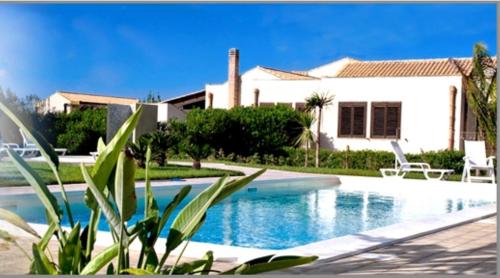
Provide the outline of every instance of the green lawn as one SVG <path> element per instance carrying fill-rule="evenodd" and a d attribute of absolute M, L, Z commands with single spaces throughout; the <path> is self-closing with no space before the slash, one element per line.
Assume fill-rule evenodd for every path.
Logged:
<path fill-rule="evenodd" d="M 243 173 L 235 171 L 213 169 L 203 168 L 199 170 L 196 170 L 188 166 L 170 165 L 163 167 L 152 167 L 150 170 L 150 176 L 152 180 L 179 178 L 188 178 L 215 177 L 229 175 L 234 176 L 243 175 Z M 18 186 L 27 185 L 26 181 L 17 170 L 14 165 L 9 162 L 0 162 L 0 187 L 5 186 Z M 80 166 L 75 164 L 61 164 L 59 168 L 60 173 L 63 183 L 67 184 L 72 183 L 84 183 L 80 170 Z M 30 166 L 36 170 L 47 184 L 54 184 L 57 182 L 52 173 L 49 167 L 46 163 L 36 162 L 29 162 Z M 137 169 L 135 176 L 137 180 L 144 180 L 144 169 Z"/>

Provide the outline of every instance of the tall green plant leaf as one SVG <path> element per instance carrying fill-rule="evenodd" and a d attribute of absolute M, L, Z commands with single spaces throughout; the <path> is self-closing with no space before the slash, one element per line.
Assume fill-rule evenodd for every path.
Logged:
<path fill-rule="evenodd" d="M 119 244 L 117 243 L 107 248 L 100 253 L 96 256 L 84 267 L 80 273 L 82 275 L 91 275 L 95 274 L 109 263 L 118 255 L 119 249 Z"/>
<path fill-rule="evenodd" d="M 43 236 L 39 242 L 38 245 L 42 251 L 44 251 L 48 245 L 48 244 L 54 233 L 57 229 L 57 224 L 53 222 L 52 221 L 48 227 L 48 228 Z"/>
<path fill-rule="evenodd" d="M 138 268 L 128 268 L 121 271 L 121 274 L 140 275 L 155 275 L 155 273 L 150 271 Z"/>
<path fill-rule="evenodd" d="M 40 236 L 35 230 L 31 228 L 28 223 L 25 222 L 21 217 L 14 213 L 5 209 L 1 208 L 0 209 L 0 220 L 4 220 L 17 227 L 34 236 L 40 238 Z"/>
<path fill-rule="evenodd" d="M 145 205 L 145 211 L 144 215 L 147 217 L 155 215 L 157 216 L 158 214 L 158 208 L 156 202 L 156 201 L 153 196 L 149 174 L 150 169 L 151 151 L 151 145 L 148 145 L 146 153 L 145 184 L 145 195 L 144 193 L 145 199 L 144 197 Z"/>
<path fill-rule="evenodd" d="M 79 236 L 80 232 L 80 224 L 78 221 L 74 227 L 68 235 L 66 244 L 60 249 L 58 258 L 59 262 L 59 267 L 60 271 L 64 274 L 78 274 L 78 268 L 80 263 L 81 249 L 81 244 Z"/>
<path fill-rule="evenodd" d="M 212 206 L 218 203 L 235 192 L 239 190 L 261 175 L 267 170 L 265 169 L 261 169 L 255 173 L 246 177 L 234 180 L 227 183 L 224 187 L 222 191 L 213 201 L 211 206 Z"/>
<path fill-rule="evenodd" d="M 19 171 L 32 187 L 35 191 L 38 197 L 43 204 L 53 222 L 55 222 L 58 227 L 58 231 L 62 231 L 59 225 L 60 221 L 60 210 L 56 199 L 49 190 L 46 185 L 43 181 L 41 177 L 14 151 L 8 148 L 7 151 L 14 164 Z"/>
<path fill-rule="evenodd" d="M 101 150 L 93 168 L 92 177 L 97 188 L 102 192 L 108 181 L 116 164 L 119 154 L 123 149 L 132 133 L 142 113 L 142 106 L 129 117 L 117 132 L 111 141 Z M 85 198 L 86 204 L 91 208 L 96 208 L 96 202 L 89 189 L 86 191 Z"/>
<path fill-rule="evenodd" d="M 204 256 L 202 259 L 206 263 L 193 270 L 194 273 L 198 273 L 204 275 L 208 275 L 212 267 L 214 258 L 213 257 L 213 253 L 212 251 L 208 251 Z"/>
<path fill-rule="evenodd" d="M 21 129 L 29 140 L 33 141 L 39 149 L 41 154 L 45 157 L 50 166 L 55 168 L 57 174 L 57 169 L 59 165 L 58 155 L 57 154 L 49 143 L 45 139 L 44 137 L 40 135 L 37 131 L 33 130 L 33 132 L 29 130 L 25 124 L 0 100 L 0 110 Z"/>
<path fill-rule="evenodd" d="M 15 238 L 8 232 L 4 230 L 0 229 L 0 239 L 4 240 L 8 242 L 14 242 L 15 240 Z"/>
<path fill-rule="evenodd" d="M 97 152 L 100 153 L 103 151 L 106 146 L 106 145 L 103 140 L 102 137 L 99 137 L 97 145 Z"/>
<path fill-rule="evenodd" d="M 172 200 L 166 207 L 160 219 L 157 231 L 156 232 L 156 233 L 158 237 L 171 215 L 175 209 L 176 209 L 189 193 L 192 187 L 190 186 L 185 186 L 178 192 Z"/>
<path fill-rule="evenodd" d="M 168 235 L 166 247 L 167 247 L 166 254 L 168 254 L 178 246 L 184 240 L 191 237 L 193 232 L 203 218 L 207 210 L 211 205 L 214 200 L 221 192 L 228 178 L 227 176 L 221 178 L 215 183 L 203 191 L 181 210 L 173 222 Z"/>
<path fill-rule="evenodd" d="M 102 211 L 102 212 L 106 217 L 111 227 L 116 234 L 120 234 L 121 227 L 120 226 L 120 218 L 116 214 L 108 200 L 97 187 L 94 183 L 93 179 L 90 176 L 86 168 L 82 162 L 81 167 L 81 171 L 84 178 L 92 194 L 96 200 Z"/>
<path fill-rule="evenodd" d="M 115 186 L 114 191 L 115 201 L 122 221 L 127 221 L 135 214 L 137 205 L 136 199 L 135 186 L 135 163 L 133 157 L 126 154 L 126 152 L 122 152 L 119 156 L 117 164 L 115 179 Z"/>
<path fill-rule="evenodd" d="M 41 154 L 45 159 L 52 171 L 61 189 L 62 195 L 65 205 L 65 206 L 71 226 L 73 226 L 73 219 L 68 200 L 66 193 L 58 172 L 59 160 L 57 154 L 53 148 L 45 139 L 42 135 L 35 130 L 30 131 L 24 123 L 0 100 L 0 110 L 22 130 L 26 137 L 30 140 L 35 143 Z"/>
<path fill-rule="evenodd" d="M 57 270 L 44 253 L 39 247 L 38 245 L 33 243 L 32 248 L 33 255 L 34 261 L 34 266 L 37 274 L 46 274 L 53 275 L 57 274 Z"/>
<path fill-rule="evenodd" d="M 173 266 L 174 268 L 173 270 L 168 268 L 167 269 L 164 273 L 170 273 L 174 275 L 184 275 L 193 273 L 197 269 L 203 268 L 207 263 L 207 261 L 202 259 L 203 260 L 195 260 L 190 262 L 186 262 L 178 265 L 177 266 Z"/>
<path fill-rule="evenodd" d="M 91 260 L 91 255 L 93 250 L 96 238 L 96 235 L 98 231 L 98 226 L 102 210 L 99 208 L 94 208 L 91 212 L 89 219 L 88 229 L 87 231 L 85 249 L 84 254 L 86 262 L 87 261 Z"/>
<path fill-rule="evenodd" d="M 248 275 L 251 274 L 256 274 L 273 271 L 296 266 L 310 263 L 314 261 L 319 257 L 315 256 L 310 256 L 306 257 L 300 256 L 283 256 L 281 257 L 276 257 L 272 258 L 268 261 L 259 260 L 255 260 L 245 263 L 234 268 L 221 273 L 225 275 L 244 274 Z M 268 258 L 269 256 L 264 257 Z"/>

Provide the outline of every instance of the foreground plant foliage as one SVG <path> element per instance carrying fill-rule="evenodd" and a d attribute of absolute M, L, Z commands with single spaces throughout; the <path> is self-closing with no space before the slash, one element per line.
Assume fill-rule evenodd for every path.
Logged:
<path fill-rule="evenodd" d="M 38 242 L 32 245 L 31 255 L 25 250 L 21 249 L 32 263 L 27 268 L 30 274 L 79 274 L 84 275 L 95 274 L 105 269 L 107 274 L 133 274 L 137 275 L 158 274 L 253 274 L 276 270 L 309 263 L 318 257 L 284 256 L 267 256 L 255 259 L 223 272 L 211 268 L 215 257 L 209 251 L 202 259 L 180 264 L 179 262 L 189 241 L 205 222 L 207 210 L 246 185 L 263 173 L 265 169 L 246 177 L 231 181 L 227 176 L 221 178 L 198 195 L 178 213 L 169 229 L 166 243 L 163 253 L 156 253 L 159 247 L 155 245 L 173 212 L 186 197 L 190 191 L 190 185 L 182 188 L 164 210 L 160 212 L 158 203 L 153 195 L 148 175 L 152 149 L 148 147 L 146 158 L 146 178 L 144 190 L 144 218 L 131 225 L 127 222 L 136 213 L 137 203 L 135 188 L 134 175 L 136 164 L 132 155 L 126 148 L 127 142 L 141 114 L 141 107 L 128 119 L 107 146 L 100 140 L 98 147 L 99 156 L 91 173 L 81 164 L 81 172 L 89 188 L 85 193 L 85 202 L 90 212 L 90 218 L 86 226 L 82 227 L 78 219 L 73 219 L 71 212 L 71 205 L 67 199 L 63 184 L 59 182 L 63 198 L 65 211 L 61 210 L 57 200 L 40 177 L 16 152 L 8 150 L 8 154 L 16 167 L 35 191 L 45 208 L 48 228 L 45 234 L 39 235 L 20 217 L 9 211 L 0 209 L 0 218 L 39 238 Z M 7 106 L 0 102 L 0 110 L 10 118 L 34 141 L 49 164 L 57 180 L 61 181 L 58 171 L 59 160 L 51 145 L 35 131 L 30 131 Z M 113 238 L 113 243 L 98 254 L 93 253 L 101 215 L 105 216 Z M 131 264 L 129 245 L 135 241 L 139 241 L 141 246 L 136 266 Z M 182 250 L 172 266 L 165 263 L 170 254 L 183 243 Z M 50 240 L 56 238 L 59 246 L 57 260 L 47 247 Z M 13 243 L 20 248 L 8 232 L 0 230 L 0 238 Z M 70 229 L 63 229 L 61 223 L 64 212 L 68 216 Z"/>

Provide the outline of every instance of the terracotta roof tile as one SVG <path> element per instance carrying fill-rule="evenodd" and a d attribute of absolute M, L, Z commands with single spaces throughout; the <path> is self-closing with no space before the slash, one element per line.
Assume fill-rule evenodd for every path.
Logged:
<path fill-rule="evenodd" d="M 92 103 L 109 104 L 124 104 L 129 105 L 138 103 L 138 99 L 128 98 L 122 97 L 106 96 L 90 94 L 78 93 L 71 92 L 57 91 L 57 93 L 69 100 L 71 103 L 78 104 L 82 102 Z"/>
<path fill-rule="evenodd" d="M 318 78 L 301 73 L 297 72 L 292 72 L 275 69 L 266 67 L 259 66 L 261 69 L 283 80 L 309 80 L 320 79 Z"/>
<path fill-rule="evenodd" d="M 422 60 L 405 60 L 383 61 L 353 61 L 347 64 L 335 77 L 400 77 L 423 76 L 456 76 L 460 75 L 460 71 L 456 67 L 449 59 L 424 59 Z M 470 73 L 472 66 L 471 58 L 460 58 L 458 59 L 454 59 L 459 67 L 467 74 Z"/>

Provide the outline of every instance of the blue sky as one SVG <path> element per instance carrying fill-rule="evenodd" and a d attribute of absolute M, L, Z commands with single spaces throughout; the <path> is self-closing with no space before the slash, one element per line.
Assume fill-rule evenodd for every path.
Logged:
<path fill-rule="evenodd" d="M 306 70 L 346 56 L 365 60 L 458 57 L 470 56 L 473 43 L 480 41 L 486 43 L 491 53 L 496 55 L 496 8 L 494 4 L 204 4 L 51 4 L 0 4 L 0 32 L 2 39 L 0 46 L 0 86 L 4 89 L 9 88 L 19 95 L 36 94 L 44 98 L 57 90 L 77 91 L 144 98 L 150 91 L 159 92 L 163 99 L 200 89 L 207 83 L 221 83 L 227 78 L 227 54 L 230 47 L 240 48 L 241 71 L 245 71 L 257 65 L 263 65 L 288 70 Z"/>

